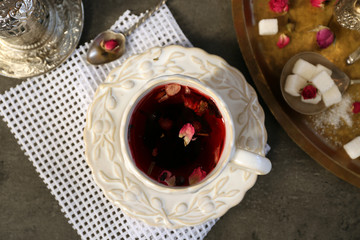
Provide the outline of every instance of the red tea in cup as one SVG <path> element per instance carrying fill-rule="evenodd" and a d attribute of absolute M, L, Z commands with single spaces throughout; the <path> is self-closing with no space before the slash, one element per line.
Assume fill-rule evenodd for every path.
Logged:
<path fill-rule="evenodd" d="M 162 184 L 170 186 L 188 186 L 199 182 L 209 174 L 216 166 L 219 160 L 224 146 L 225 138 L 225 124 L 222 116 L 216 105 L 210 97 L 193 88 L 175 83 L 157 86 L 152 89 L 141 99 L 135 107 L 131 116 L 129 124 L 128 136 L 129 146 L 132 157 L 136 165 L 141 171 L 154 180 Z"/>

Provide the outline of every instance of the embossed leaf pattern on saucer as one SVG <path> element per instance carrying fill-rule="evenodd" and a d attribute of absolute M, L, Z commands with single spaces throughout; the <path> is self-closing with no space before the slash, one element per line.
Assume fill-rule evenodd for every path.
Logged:
<path fill-rule="evenodd" d="M 151 225 L 172 228 L 178 228 L 183 226 L 200 224 L 210 219 L 222 216 L 227 210 L 241 201 L 246 191 L 254 185 L 257 175 L 245 171 L 230 163 L 214 181 L 195 192 L 184 192 L 180 194 L 176 191 L 162 192 L 147 187 L 124 166 L 123 153 L 119 151 L 120 147 L 119 131 L 122 114 L 130 99 L 149 79 L 164 75 L 181 74 L 196 78 L 217 91 L 230 108 L 235 125 L 236 143 L 239 147 L 264 155 L 264 149 L 267 138 L 264 122 L 264 114 L 257 100 L 256 92 L 247 83 L 241 73 L 229 65 L 222 59 L 196 48 L 186 48 L 178 46 L 170 46 L 162 48 L 153 48 L 142 54 L 131 57 L 121 66 L 113 70 L 105 81 L 98 89 L 88 112 L 84 134 L 86 147 L 86 158 L 92 170 L 95 181 L 102 189 L 107 198 L 129 215 L 142 220 Z"/>

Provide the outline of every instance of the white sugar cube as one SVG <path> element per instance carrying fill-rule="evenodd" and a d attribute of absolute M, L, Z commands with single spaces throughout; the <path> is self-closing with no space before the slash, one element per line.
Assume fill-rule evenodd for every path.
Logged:
<path fill-rule="evenodd" d="M 326 71 L 330 77 L 332 74 L 332 70 L 331 70 L 328 68 L 320 64 L 317 64 L 316 66 L 316 70 L 313 76 L 314 77 L 322 71 Z"/>
<path fill-rule="evenodd" d="M 286 80 L 284 90 L 289 94 L 293 96 L 300 96 L 300 90 L 306 86 L 307 82 L 305 79 L 298 75 L 288 75 Z"/>
<path fill-rule="evenodd" d="M 339 91 L 338 87 L 334 84 L 331 88 L 322 94 L 322 98 L 324 103 L 326 107 L 328 107 L 332 105 L 340 102 L 342 98 L 341 92 Z"/>
<path fill-rule="evenodd" d="M 301 59 L 298 59 L 294 65 L 293 70 L 292 68 L 293 73 L 297 74 L 306 79 L 306 80 L 310 80 L 314 74 L 315 70 L 316 72 L 316 67 L 312 64 L 300 58 Z"/>
<path fill-rule="evenodd" d="M 275 17 L 274 19 L 264 19 L 260 20 L 258 24 L 259 28 L 259 34 L 262 35 L 273 35 L 277 33 L 278 31 L 278 21 Z"/>
<path fill-rule="evenodd" d="M 322 71 L 315 76 L 315 77 L 310 80 L 317 89 L 322 93 L 326 92 L 327 91 L 332 87 L 335 85 L 334 81 L 329 75 L 326 71 Z"/>
<path fill-rule="evenodd" d="M 313 104 L 317 104 L 321 101 L 322 97 L 321 98 L 321 93 L 318 91 L 315 98 L 309 99 L 304 99 L 302 95 L 301 97 L 301 101 L 303 101 L 305 103 Z"/>
<path fill-rule="evenodd" d="M 354 159 L 359 157 L 360 155 L 360 136 L 358 136 L 343 146 L 345 150 L 350 157 L 350 158 Z"/>

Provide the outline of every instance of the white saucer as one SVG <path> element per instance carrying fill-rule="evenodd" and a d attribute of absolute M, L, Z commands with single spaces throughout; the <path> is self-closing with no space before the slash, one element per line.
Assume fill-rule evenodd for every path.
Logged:
<path fill-rule="evenodd" d="M 237 146 L 264 156 L 267 135 L 264 124 L 264 114 L 262 108 L 259 104 L 254 90 L 246 81 L 241 73 L 236 69 L 228 65 L 222 58 L 209 54 L 199 48 L 186 48 L 179 46 L 170 46 L 162 48 L 153 48 L 142 54 L 131 57 L 119 67 L 114 69 L 109 75 L 105 81 L 97 90 L 88 111 L 84 135 L 86 150 L 86 158 L 96 182 L 110 201 L 128 215 L 144 221 L 150 225 L 174 228 L 200 224 L 208 220 L 222 216 L 228 209 L 238 204 L 244 196 L 245 192 L 255 184 L 257 175 L 243 170 L 230 162 L 216 179 L 203 187 L 193 192 L 178 191 L 170 189 L 164 193 L 147 187 L 134 175 L 125 169 L 123 158 L 123 153 L 119 151 L 120 147 L 119 131 L 122 114 L 130 99 L 148 80 L 162 75 L 181 74 L 196 78 L 217 91 L 229 107 L 235 124 L 236 140 Z"/>

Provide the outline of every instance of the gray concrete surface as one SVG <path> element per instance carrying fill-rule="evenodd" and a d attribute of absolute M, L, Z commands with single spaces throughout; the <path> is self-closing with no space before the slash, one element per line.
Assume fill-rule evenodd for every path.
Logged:
<path fill-rule="evenodd" d="M 275 239 L 279 240 L 298 239 L 351 240 L 360 239 L 360 189 L 341 180 L 320 166 L 299 148 L 287 135 L 273 117 L 259 96 L 262 105 L 266 113 L 266 125 L 268 133 L 268 141 L 272 149 L 268 156 L 272 160 L 273 170 L 269 175 L 259 177 L 257 183 L 245 196 L 243 201 L 224 215 L 207 236 L 205 240 L 234 239 L 245 240 L 249 239 L 260 240 Z M 61 240 L 80 239 L 60 210 L 59 205 L 39 177 L 31 163 L 23 153 L 5 123 L 0 120 L 0 240 Z M 222 57 L 243 72 L 249 82 L 253 85 L 238 47 L 232 20 L 230 0 L 169 0 L 168 5 L 185 34 L 195 46 Z M 99 31 L 109 28 L 124 10 L 131 9 L 136 13 L 140 13 L 157 2 L 157 0 L 112 0 L 92 1 L 88 0 L 84 2 L 85 16 L 85 27 L 80 43 L 91 40 Z M 21 80 L 0 78 L 0 93 L 21 82 Z"/>

